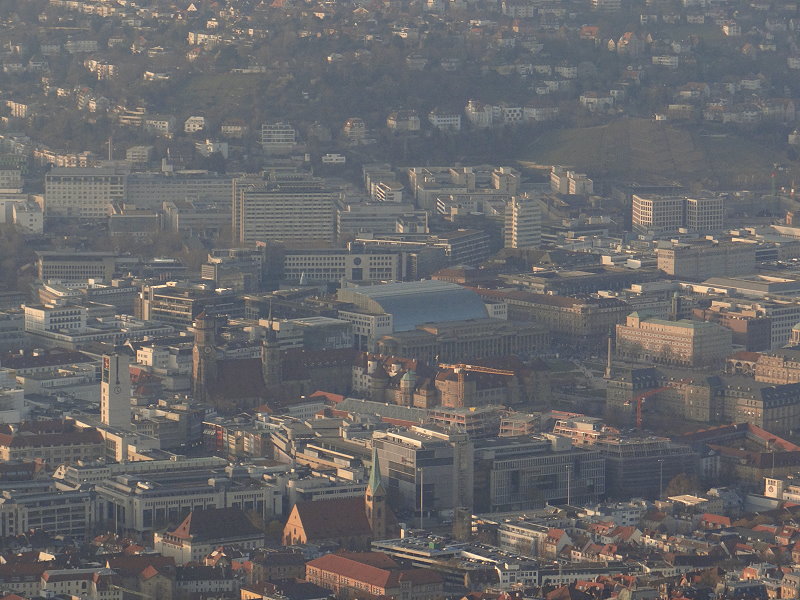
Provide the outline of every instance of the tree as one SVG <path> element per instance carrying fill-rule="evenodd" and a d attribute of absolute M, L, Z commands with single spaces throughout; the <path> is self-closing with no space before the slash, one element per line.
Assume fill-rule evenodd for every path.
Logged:
<path fill-rule="evenodd" d="M 699 480 L 693 475 L 689 475 L 685 473 L 680 473 L 672 478 L 667 485 L 665 490 L 665 494 L 667 497 L 692 493 L 697 491 L 700 486 Z"/>
<path fill-rule="evenodd" d="M 281 520 L 274 519 L 268 522 L 266 526 L 266 536 L 271 540 L 281 540 L 283 533 L 284 526 Z"/>

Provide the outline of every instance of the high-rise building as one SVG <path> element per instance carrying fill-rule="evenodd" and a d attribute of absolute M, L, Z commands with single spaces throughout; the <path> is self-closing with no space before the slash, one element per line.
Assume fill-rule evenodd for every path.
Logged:
<path fill-rule="evenodd" d="M 115 168 L 97 167 L 93 168 L 66 167 L 52 169 L 45 177 L 45 217 L 64 217 L 98 219 L 106 217 L 112 202 L 124 202 L 126 198 L 126 172 Z"/>
<path fill-rule="evenodd" d="M 745 243 L 712 242 L 705 240 L 688 243 L 675 244 L 670 248 L 656 248 L 656 252 L 658 269 L 678 279 L 700 281 L 713 277 L 740 275 L 754 273 L 756 269 L 756 254 L 754 245 Z"/>
<path fill-rule="evenodd" d="M 473 507 L 473 478 L 474 444 L 464 434 L 446 433 L 422 427 L 414 427 L 408 430 L 376 434 L 373 442 L 380 460 L 381 477 L 385 484 L 389 498 L 393 505 L 422 517 L 429 514 L 459 506 Z"/>
<path fill-rule="evenodd" d="M 129 368 L 129 356 L 122 353 L 114 353 L 103 356 L 101 378 L 101 422 L 107 426 L 124 429 L 129 428 L 131 423 L 131 382 Z"/>
<path fill-rule="evenodd" d="M 506 207 L 505 226 L 505 248 L 535 248 L 541 244 L 541 216 L 538 204 L 535 199 L 515 196 Z"/>
<path fill-rule="evenodd" d="M 697 198 L 686 198 L 686 218 L 685 225 L 690 231 L 701 232 L 713 232 L 722 230 L 724 223 L 724 198 L 721 196 L 708 196 Z"/>
<path fill-rule="evenodd" d="M 342 191 L 324 186 L 320 181 L 308 180 L 293 182 L 254 182 L 245 180 L 236 182 L 234 195 L 233 224 L 234 239 L 243 244 L 266 241 L 300 242 L 319 241 L 333 243 L 335 239 L 336 206 L 342 195 Z"/>
<path fill-rule="evenodd" d="M 632 224 L 635 231 L 646 233 L 654 233 L 671 232 L 683 227 L 695 232 L 712 232 L 722 230 L 724 222 L 724 198 L 720 196 L 707 196 L 691 198 L 682 196 L 662 195 L 644 195 L 632 194 Z"/>
<path fill-rule="evenodd" d="M 203 312 L 209 315 L 235 317 L 243 315 L 243 305 L 241 299 L 232 290 L 215 290 L 206 285 L 163 285 L 147 285 L 142 287 L 137 310 L 142 319 L 156 321 L 169 324 L 179 328 L 187 328 L 191 326 L 195 318 Z"/>
<path fill-rule="evenodd" d="M 654 195 L 642 196 L 634 194 L 632 198 L 632 223 L 634 231 L 647 232 L 674 231 L 684 225 L 684 211 L 685 201 L 684 197 Z"/>

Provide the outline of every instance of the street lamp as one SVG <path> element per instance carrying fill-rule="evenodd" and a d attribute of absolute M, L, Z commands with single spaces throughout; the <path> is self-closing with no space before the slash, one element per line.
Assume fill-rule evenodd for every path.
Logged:
<path fill-rule="evenodd" d="M 664 459 L 662 458 L 663 459 L 658 459 L 658 461 L 660 468 L 659 491 L 659 499 L 663 499 L 663 467 Z"/>

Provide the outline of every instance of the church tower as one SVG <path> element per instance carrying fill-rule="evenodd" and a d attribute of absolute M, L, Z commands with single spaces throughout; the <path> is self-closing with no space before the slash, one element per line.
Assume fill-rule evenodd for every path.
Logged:
<path fill-rule="evenodd" d="M 131 381 L 129 369 L 129 358 L 127 354 L 115 352 L 110 354 L 103 355 L 102 361 L 101 384 L 100 388 L 101 394 L 101 421 L 104 425 L 120 429 L 131 429 Z"/>
<path fill-rule="evenodd" d="M 385 539 L 388 533 L 387 520 L 387 512 L 386 491 L 383 485 L 380 470 L 377 449 L 373 446 L 372 461 L 372 467 L 365 495 L 365 505 L 366 515 L 371 527 L 372 537 L 375 540 Z"/>
<path fill-rule="evenodd" d="M 215 316 L 208 316 L 203 312 L 196 317 L 193 327 L 195 336 L 193 351 L 192 389 L 194 399 L 201 402 L 211 402 L 209 387 L 217 378 L 217 355 L 216 340 L 217 328 Z"/>
<path fill-rule="evenodd" d="M 283 376 L 282 353 L 276 332 L 273 327 L 273 322 L 270 314 L 268 322 L 268 329 L 261 349 L 262 371 L 264 385 L 268 387 L 282 384 Z"/>

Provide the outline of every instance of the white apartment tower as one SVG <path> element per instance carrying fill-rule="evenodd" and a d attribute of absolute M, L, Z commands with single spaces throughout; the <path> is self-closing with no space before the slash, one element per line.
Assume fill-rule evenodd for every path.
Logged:
<path fill-rule="evenodd" d="M 104 425 L 122 429 L 129 429 L 131 422 L 131 384 L 129 368 L 129 358 L 126 354 L 114 353 L 108 355 L 104 355 L 102 361 L 101 386 L 101 421 Z"/>
<path fill-rule="evenodd" d="M 516 196 L 506 205 L 505 226 L 505 248 L 535 248 L 541 244 L 541 215 L 539 205 L 534 198 Z"/>

